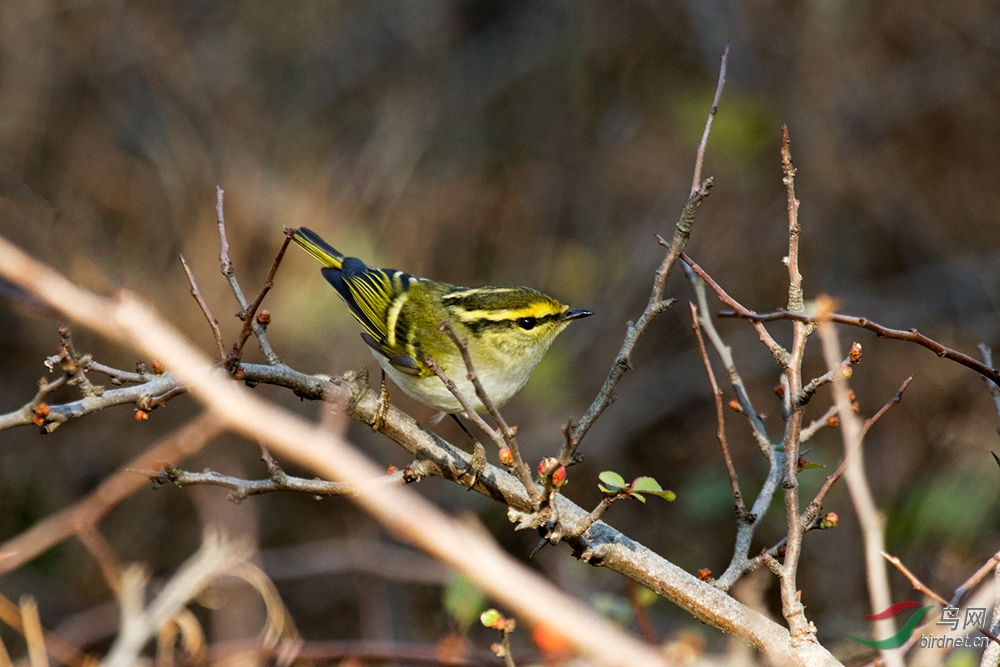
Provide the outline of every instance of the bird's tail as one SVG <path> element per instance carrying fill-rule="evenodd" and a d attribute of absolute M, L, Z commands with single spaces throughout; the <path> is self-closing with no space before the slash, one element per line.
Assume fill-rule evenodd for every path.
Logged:
<path fill-rule="evenodd" d="M 343 263 L 344 255 L 332 247 L 317 234 L 308 228 L 300 227 L 293 230 L 292 240 L 327 267 L 336 269 L 340 269 Z"/>

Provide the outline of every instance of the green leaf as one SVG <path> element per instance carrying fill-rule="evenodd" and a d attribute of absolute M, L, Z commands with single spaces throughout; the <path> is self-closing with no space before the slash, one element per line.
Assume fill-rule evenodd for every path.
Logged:
<path fill-rule="evenodd" d="M 654 478 L 646 476 L 636 478 L 632 483 L 631 488 L 634 491 L 643 491 L 653 493 L 658 493 L 664 491 L 660 485 Z"/>
<path fill-rule="evenodd" d="M 812 463 L 807 461 L 803 461 L 800 465 L 803 470 L 808 469 L 812 469 L 823 468 L 826 467 L 822 464 L 816 463 Z"/>
<path fill-rule="evenodd" d="M 599 474 L 599 480 L 609 487 L 615 487 L 618 489 L 624 489 L 626 486 L 624 479 L 621 475 L 612 471 L 604 471 Z"/>
<path fill-rule="evenodd" d="M 622 492 L 622 488 L 610 488 L 603 485 L 599 484 L 599 488 L 603 494 L 610 496 L 615 496 Z"/>
<path fill-rule="evenodd" d="M 637 500 L 643 503 L 645 503 L 646 502 L 645 497 L 641 494 L 637 493 L 633 491 L 629 493 L 629 497 L 635 498 Z"/>
<path fill-rule="evenodd" d="M 676 498 L 676 494 L 669 490 L 664 490 L 654 478 L 645 476 L 635 479 L 630 487 L 633 495 L 637 495 L 636 492 L 640 492 L 656 495 L 669 501 L 674 501 Z"/>

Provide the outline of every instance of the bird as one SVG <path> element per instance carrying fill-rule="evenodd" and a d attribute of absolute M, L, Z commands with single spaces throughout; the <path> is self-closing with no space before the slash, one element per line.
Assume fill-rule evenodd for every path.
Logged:
<path fill-rule="evenodd" d="M 593 315 L 591 310 L 570 308 L 554 298 L 532 288 L 513 286 L 463 287 L 416 276 L 394 269 L 370 267 L 358 258 L 344 256 L 309 228 L 285 229 L 294 242 L 323 264 L 322 275 L 338 294 L 362 328 L 361 336 L 385 373 L 408 396 L 444 414 L 465 415 L 465 408 L 428 363 L 432 358 L 477 413 L 487 410 L 469 379 L 461 351 L 440 326 L 446 323 L 467 349 L 476 374 L 489 399 L 497 407 L 502 406 L 522 389 L 556 337 L 573 321 Z"/>

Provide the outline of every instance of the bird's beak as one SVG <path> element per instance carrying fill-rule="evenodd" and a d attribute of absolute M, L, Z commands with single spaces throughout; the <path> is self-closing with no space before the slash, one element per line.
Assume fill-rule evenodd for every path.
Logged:
<path fill-rule="evenodd" d="M 563 322 L 579 319 L 593 315 L 593 311 L 582 309 L 571 309 L 566 311 L 563 315 L 559 317 L 558 321 Z"/>

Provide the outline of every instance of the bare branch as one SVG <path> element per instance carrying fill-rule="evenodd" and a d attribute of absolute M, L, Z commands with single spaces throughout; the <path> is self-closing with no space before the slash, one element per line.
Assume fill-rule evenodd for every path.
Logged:
<path fill-rule="evenodd" d="M 813 379 L 802 388 L 794 403 L 795 407 L 801 407 L 807 404 L 818 389 L 832 381 L 833 377 L 833 371 L 828 371 L 822 375 Z M 861 346 L 855 342 L 848 355 L 842 362 L 838 372 L 850 372 L 850 366 L 860 363 L 861 357 Z"/>
<path fill-rule="evenodd" d="M 697 309 L 693 303 L 689 303 L 692 317 L 692 328 L 695 334 L 698 347 L 711 387 L 716 408 L 717 435 L 730 481 L 737 521 L 741 524 L 745 522 L 746 510 L 739 487 L 739 483 L 729 450 L 725 429 L 724 410 L 722 399 L 722 392 L 717 383 L 707 352 L 699 324 L 699 318 Z"/>
<path fill-rule="evenodd" d="M 850 459 L 858 450 L 862 441 L 858 441 L 853 449 L 845 452 L 845 456 L 835 472 L 827 477 L 824 483 L 810 504 L 817 515 L 821 508 L 826 495 L 832 487 L 842 476 L 847 468 Z M 877 413 L 865 421 L 860 431 L 862 440 L 874 424 L 893 406 L 899 403 L 902 399 L 903 393 L 913 379 L 911 375 L 905 380 L 892 398 L 880 408 Z M 831 410 L 835 413 L 840 413 L 835 405 Z"/>
<path fill-rule="evenodd" d="M 803 523 L 811 522 L 812 517 L 800 516 L 798 472 L 800 437 L 804 409 L 794 403 L 802 391 L 802 364 L 807 340 L 813 328 L 811 324 L 796 323 L 793 328 L 793 343 L 784 368 L 787 386 L 784 397 L 787 414 L 783 440 L 784 450 L 783 455 L 784 473 L 783 484 L 786 513 L 787 539 L 782 570 L 779 578 L 783 613 L 788 623 L 793 639 L 801 641 L 815 641 L 815 630 L 807 620 L 797 583 L 797 572 L 804 531 Z M 798 265 L 798 242 L 800 229 L 797 216 L 799 204 L 794 191 L 795 170 L 792 164 L 787 127 L 783 126 L 781 155 L 786 189 L 789 224 L 789 251 L 786 261 L 789 274 L 788 305 L 802 303 L 802 278 Z"/>
<path fill-rule="evenodd" d="M 932 351 L 939 357 L 949 359 L 965 366 L 994 382 L 1000 382 L 1000 369 L 993 368 L 963 353 L 948 347 L 918 332 L 915 328 L 907 330 L 892 329 L 871 321 L 866 318 L 831 313 L 825 316 L 831 322 L 858 327 L 871 331 L 881 338 L 901 340 L 915 343 Z M 789 320 L 795 322 L 813 323 L 817 321 L 815 317 L 802 312 L 794 312 L 784 309 L 766 313 L 759 313 L 729 303 L 733 310 L 722 310 L 717 313 L 717 317 L 733 317 L 745 319 L 757 323 L 779 320 Z"/>
<path fill-rule="evenodd" d="M 705 152 L 714 118 L 717 113 L 723 89 L 725 85 L 727 64 L 730 47 L 728 41 L 720 57 L 720 66 L 717 86 L 712 105 L 710 109 L 701 140 L 698 148 L 690 195 L 694 195 L 702 186 L 702 171 Z"/>
<path fill-rule="evenodd" d="M 192 472 L 170 467 L 160 472 L 150 472 L 134 471 L 144 474 L 157 486 L 171 484 L 180 487 L 200 485 L 215 486 L 230 489 L 229 499 L 237 503 L 251 496 L 280 491 L 288 491 L 306 493 L 317 497 L 358 495 L 366 490 L 384 485 L 401 485 L 418 481 L 432 469 L 433 465 L 426 462 L 417 462 L 401 470 L 396 470 L 383 477 L 364 482 L 356 483 L 332 482 L 313 478 L 309 479 L 288 475 L 280 470 L 272 474 L 271 478 L 259 480 L 249 480 L 226 475 L 213 471 Z M 424 467 L 428 468 L 428 472 L 422 472 Z"/>
<path fill-rule="evenodd" d="M 747 311 L 744 307 L 717 284 L 708 273 L 697 264 L 686 254 L 682 254 L 681 258 L 717 295 L 720 300 L 738 312 Z M 750 318 L 753 325 L 761 341 L 768 349 L 777 363 L 783 368 L 787 365 L 789 352 L 779 345 L 762 324 Z"/>
<path fill-rule="evenodd" d="M 786 187 L 788 216 L 789 222 L 789 251 L 785 261 L 789 274 L 789 287 L 788 306 L 789 310 L 804 311 L 804 301 L 802 287 L 802 276 L 799 269 L 798 258 L 799 239 L 801 229 L 798 219 L 799 202 L 795 195 L 794 184 L 794 179 L 796 172 L 792 162 L 790 148 L 790 140 L 787 125 L 782 125 L 781 163 L 784 176 L 783 181 Z"/>
<path fill-rule="evenodd" d="M 800 433 L 800 444 L 803 444 L 811 439 L 817 432 L 823 428 L 836 426 L 838 422 L 836 420 L 837 410 L 835 406 L 831 406 L 822 416 L 814 420 L 807 426 L 803 428 Z"/>
<path fill-rule="evenodd" d="M 881 555 L 907 578 L 915 590 L 934 600 L 946 608 L 950 605 L 939 595 L 920 581 L 901 561 L 898 557 L 893 556 L 882 550 Z"/>
<path fill-rule="evenodd" d="M 320 431 L 209 370 L 210 362 L 196 351 L 158 315 L 127 292 L 111 301 L 80 289 L 54 271 L 34 261 L 0 237 L 0 272 L 76 321 L 111 338 L 162 358 L 222 424 L 255 440 L 265 437 L 276 452 L 338 482 L 377 477 L 381 471 L 335 435 Z M 545 579 L 514 563 L 480 532 L 447 517 L 407 488 L 385 487 L 375 494 L 363 493 L 353 498 L 398 537 L 413 543 L 466 573 L 495 598 L 529 620 L 549 624 L 597 662 L 608 665 L 665 664 L 662 656 L 628 637 L 561 592 Z M 588 532 L 588 538 L 571 543 L 581 559 L 616 570 L 687 609 L 693 616 L 759 647 L 779 662 L 815 665 L 838 664 L 819 644 L 793 645 L 787 631 L 598 521 Z M 398 410 L 389 409 L 384 432 L 418 456 L 429 452 L 441 457 L 443 474 L 451 474 L 449 460 L 461 461 L 464 470 L 468 455 L 447 446 Z M 325 383 L 312 377 L 313 384 L 303 382 L 303 389 L 316 388 L 354 395 L 349 407 L 353 417 L 370 424 L 375 418 L 378 399 L 360 378 Z M 488 466 L 474 488 L 504 500 L 511 507 L 530 509 L 530 502 L 521 484 L 502 470 Z M 582 509 L 558 495 L 559 516 L 572 521 L 586 514 Z"/>
<path fill-rule="evenodd" d="M 572 425 L 568 432 L 567 443 L 571 443 L 574 452 L 595 421 L 614 400 L 614 390 L 621 378 L 632 367 L 632 353 L 648 326 L 657 315 L 671 307 L 674 300 L 664 298 L 663 293 L 666 280 L 674 265 L 683 252 L 693 227 L 696 211 L 707 196 L 714 183 L 712 178 L 700 180 L 705 148 L 724 85 L 729 48 L 728 44 L 721 57 L 719 82 L 697 155 L 692 188 L 675 228 L 674 236 L 669 244 L 657 235 L 660 244 L 669 248 L 667 254 L 656 273 L 648 302 L 638 320 L 627 324 L 625 338 L 600 390 L 584 415 Z"/>
<path fill-rule="evenodd" d="M 202 546 L 196 554 L 190 558 L 150 603 L 148 607 L 144 607 L 143 600 L 148 577 L 141 567 L 133 565 L 125 571 L 119 598 L 122 612 L 121 627 L 116 640 L 101 665 L 108 667 L 131 667 L 138 662 L 139 654 L 149 639 L 156 635 L 160 628 L 183 610 L 187 603 L 203 590 L 212 580 L 230 573 L 235 567 L 249 558 L 250 550 L 248 545 L 228 542 L 218 536 L 206 535 Z"/>
<path fill-rule="evenodd" d="M 539 493 L 528 466 L 522 459 L 516 439 L 516 429 L 508 425 L 483 387 L 475 370 L 468 348 L 467 342 L 460 339 L 448 322 L 441 322 L 437 329 L 449 338 L 460 352 L 467 371 L 467 378 L 472 384 L 479 400 L 487 410 L 498 426 L 499 432 L 489 427 L 475 411 L 451 380 L 446 376 L 438 364 L 434 363 L 431 367 L 461 404 L 467 415 L 472 420 L 492 438 L 499 449 L 508 448 L 513 461 L 510 467 L 524 486 L 534 505 L 537 503 Z"/>
<path fill-rule="evenodd" d="M 834 396 L 838 410 L 845 455 L 844 477 L 862 530 L 869 598 L 873 610 L 887 609 L 892 603 L 885 563 L 881 555 L 884 550 L 884 521 L 875 504 L 865 472 L 862 447 L 864 427 L 859 418 L 852 412 L 845 378 L 839 373 L 835 373 L 833 383 Z M 822 341 L 824 357 L 829 370 L 836 371 L 841 358 L 836 330 L 832 322 L 820 320 L 819 334 Z M 892 636 L 897 630 L 893 618 L 876 621 L 876 632 L 883 636 Z M 890 667 L 903 665 L 898 654 L 888 651 L 881 654 Z M 831 309 L 821 308 L 821 314 L 829 313 Z"/>
<path fill-rule="evenodd" d="M 947 606 L 959 606 L 968 593 L 972 591 L 986 576 L 1000 565 L 1000 552 L 998 552 L 989 559 L 971 576 L 956 589 L 950 602 Z M 995 622 L 1000 620 L 994 617 Z"/>
<path fill-rule="evenodd" d="M 109 377 L 112 384 L 121 385 L 127 382 L 136 383 L 142 383 L 150 380 L 150 376 L 145 373 L 130 372 L 110 367 L 92 360 L 87 364 L 87 370 L 100 373 Z"/>
<path fill-rule="evenodd" d="M 31 424 L 39 425 L 45 432 L 50 432 L 67 421 L 110 407 L 125 404 L 134 404 L 138 406 L 145 401 L 156 401 L 155 397 L 163 397 L 179 387 L 177 379 L 170 373 L 152 377 L 143 384 L 106 390 L 99 395 L 88 396 L 65 404 L 51 405 L 47 404 L 47 410 L 44 415 L 38 414 L 35 409 L 39 404 L 34 401 L 45 394 L 41 391 L 30 403 L 17 410 L 0 416 L 0 430 Z M 149 403 L 144 403 L 145 407 L 139 409 L 152 409 L 153 405 Z"/>
<path fill-rule="evenodd" d="M 219 353 L 218 359 L 221 360 L 226 358 L 225 349 L 218 321 L 212 314 L 207 304 L 201 294 L 193 274 L 183 255 L 179 255 L 179 258 L 189 283 L 191 296 L 195 299 L 207 321 L 212 331 Z"/>
<path fill-rule="evenodd" d="M 994 401 L 996 411 L 1000 416 L 1000 384 L 994 379 L 985 378 L 989 388 L 990 394 Z M 978 347 L 985 363 L 987 367 L 993 368 L 992 349 L 984 343 L 980 343 Z M 996 430 L 1000 433 L 1000 427 Z"/>
<path fill-rule="evenodd" d="M 708 313 L 706 289 L 706 278 L 711 281 L 707 274 L 697 274 L 688 264 L 685 258 L 685 272 L 694 288 L 698 304 L 699 319 L 702 327 L 725 366 L 729 381 L 736 395 L 740 410 L 750 423 L 753 435 L 763 456 L 769 460 L 772 455 L 772 445 L 763 421 L 752 404 L 744 382 L 736 367 L 730 347 L 724 343 Z"/>
<path fill-rule="evenodd" d="M 292 237 L 292 231 L 290 230 L 285 233 L 285 238 L 276 255 L 265 281 L 252 304 L 243 311 L 240 316 L 244 323 L 236 343 L 234 345 L 230 358 L 238 361 L 241 358 L 244 346 L 251 333 L 254 324 L 257 324 L 262 333 L 267 323 L 264 318 L 256 319 L 258 309 L 266 295 L 273 286 L 274 277 Z"/>
<path fill-rule="evenodd" d="M 217 186 L 217 200 L 216 204 L 217 218 L 217 224 L 220 237 L 220 271 L 227 280 L 240 308 L 240 315 L 245 324 L 249 320 L 251 329 L 258 341 L 261 351 L 270 365 L 280 365 L 281 361 L 271 347 L 268 340 L 263 326 L 255 321 L 254 317 L 245 317 L 249 310 L 249 305 L 242 289 L 236 277 L 234 268 L 229 253 L 230 248 L 226 233 L 223 202 L 224 192 L 221 187 Z"/>

